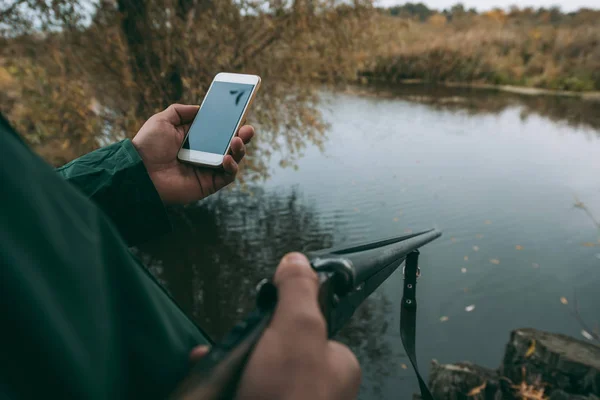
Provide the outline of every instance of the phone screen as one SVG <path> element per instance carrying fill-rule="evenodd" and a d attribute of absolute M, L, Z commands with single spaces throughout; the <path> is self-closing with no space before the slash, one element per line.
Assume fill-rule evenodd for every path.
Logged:
<path fill-rule="evenodd" d="M 250 98 L 255 85 L 239 83 L 215 81 L 208 92 L 200 109 L 189 130 L 188 135 L 183 145 L 184 149 L 224 155 L 231 140 L 235 133 L 235 129 Z"/>

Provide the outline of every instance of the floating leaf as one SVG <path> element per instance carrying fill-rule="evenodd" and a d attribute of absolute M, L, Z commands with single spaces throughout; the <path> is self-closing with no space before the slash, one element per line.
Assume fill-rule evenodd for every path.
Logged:
<path fill-rule="evenodd" d="M 401 368 L 405 370 L 408 368 L 406 364 L 402 363 L 404 364 L 401 364 Z"/>
<path fill-rule="evenodd" d="M 500 260 L 496 259 L 490 259 L 490 263 L 497 265 L 501 264 L 500 263 Z"/>
<path fill-rule="evenodd" d="M 468 261 L 469 259 L 469 257 L 468 256 L 464 256 L 464 261 Z"/>
<path fill-rule="evenodd" d="M 586 247 L 592 247 L 596 246 L 596 243 L 592 242 L 587 242 L 583 243 L 583 246 Z"/>
<path fill-rule="evenodd" d="M 449 320 L 449 317 L 447 316 L 442 316 L 441 318 L 440 316 L 440 321 L 443 322 L 445 322 Z"/>
<path fill-rule="evenodd" d="M 530 356 L 534 354 L 536 347 L 536 340 L 534 339 L 532 339 L 531 343 L 526 353 L 525 354 L 525 358 L 529 358 Z"/>
<path fill-rule="evenodd" d="M 519 245 L 517 245 L 515 246 L 516 250 L 523 250 L 523 246 Z"/>
<path fill-rule="evenodd" d="M 454 237 L 452 237 L 449 239 L 453 242 L 456 242 L 458 240 Z"/>
<path fill-rule="evenodd" d="M 359 208 L 355 208 L 353 209 L 355 212 L 359 212 L 360 211 Z"/>
<path fill-rule="evenodd" d="M 394 218 L 393 219 L 394 222 L 398 222 L 399 220 L 400 219 L 396 217 Z"/>
<path fill-rule="evenodd" d="M 473 246 L 473 251 L 477 252 L 478 250 L 479 252 L 479 247 L 477 246 Z"/>
<path fill-rule="evenodd" d="M 536 263 L 532 263 L 532 267 L 535 268 L 539 268 L 539 264 Z"/>
<path fill-rule="evenodd" d="M 480 394 L 486 387 L 487 381 L 484 381 L 481 385 L 473 388 L 469 391 L 467 395 L 470 396 L 476 396 Z"/>
<path fill-rule="evenodd" d="M 356 185 L 356 181 L 354 179 L 351 183 L 352 185 Z"/>
<path fill-rule="evenodd" d="M 485 236 L 482 234 L 477 234 L 476 237 L 477 239 L 481 239 Z"/>
<path fill-rule="evenodd" d="M 493 222 L 490 220 L 486 220 L 483 222 L 487 225 L 491 224 Z"/>
<path fill-rule="evenodd" d="M 585 336 L 583 337 L 589 340 L 594 340 L 594 339 L 593 335 L 586 331 L 587 330 L 582 330 L 581 332 L 582 336 Z"/>
<path fill-rule="evenodd" d="M 466 307 L 465 306 L 465 311 L 468 312 L 470 312 L 474 310 L 475 309 L 475 305 L 470 305 Z"/>
<path fill-rule="evenodd" d="M 466 293 L 470 290 L 467 288 L 465 288 L 463 289 L 464 293 Z"/>
<path fill-rule="evenodd" d="M 463 268 L 465 267 L 461 268 L 461 272 L 464 273 L 468 272 L 467 271 L 467 268 Z"/>
<path fill-rule="evenodd" d="M 566 297 L 561 297 L 560 300 L 561 303 L 565 305 L 569 304 L 568 303 L 568 301 Z"/>

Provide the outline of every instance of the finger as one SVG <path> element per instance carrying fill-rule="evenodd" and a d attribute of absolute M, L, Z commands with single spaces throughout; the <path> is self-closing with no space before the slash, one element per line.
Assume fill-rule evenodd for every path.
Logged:
<path fill-rule="evenodd" d="M 239 129 L 238 133 L 238 137 L 240 137 L 245 144 L 249 143 L 252 138 L 254 137 L 255 133 L 255 132 L 254 128 L 250 125 L 244 125 Z"/>
<path fill-rule="evenodd" d="M 195 117 L 199 109 L 199 105 L 194 105 L 172 104 L 166 109 L 160 113 L 159 112 L 160 117 L 164 119 L 175 126 L 178 126 L 186 124 L 191 123 Z"/>
<path fill-rule="evenodd" d="M 227 176 L 228 175 L 233 179 L 237 173 L 239 168 L 236 162 L 232 156 L 233 155 L 226 155 L 223 160 L 223 169 Z M 221 174 L 216 175 L 219 176 L 223 174 Z"/>
<path fill-rule="evenodd" d="M 302 253 L 288 253 L 281 261 L 275 273 L 274 282 L 278 289 L 278 302 L 272 322 L 271 327 L 286 335 L 311 335 L 313 340 L 320 338 L 326 341 L 326 324 L 317 301 L 319 285 L 317 276 L 311 267 L 307 258 Z"/>
<path fill-rule="evenodd" d="M 331 376 L 337 381 L 332 386 L 338 388 L 343 391 L 337 398 L 356 398 L 360 388 L 361 376 L 361 369 L 358 360 L 352 351 L 345 345 L 335 341 L 328 341 L 327 360 L 329 364 L 332 372 Z"/>
<path fill-rule="evenodd" d="M 196 347 L 190 352 L 190 361 L 194 362 L 198 361 L 208 353 L 210 349 L 209 346 L 205 345 L 201 345 Z"/>
<path fill-rule="evenodd" d="M 244 156 L 246 151 L 245 146 L 241 138 L 237 137 L 232 140 L 231 145 L 231 153 L 232 151 L 233 158 L 236 162 L 240 162 L 242 160 Z"/>

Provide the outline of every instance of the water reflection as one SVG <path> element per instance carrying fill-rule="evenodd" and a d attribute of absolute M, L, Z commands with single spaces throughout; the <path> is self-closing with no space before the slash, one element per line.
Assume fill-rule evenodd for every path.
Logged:
<path fill-rule="evenodd" d="M 414 102 L 427 104 L 438 110 L 453 110 L 465 112 L 471 115 L 484 114 L 497 114 L 511 107 L 522 107 L 521 116 L 524 121 L 531 115 L 540 115 L 554 122 L 563 123 L 576 128 L 590 128 L 596 130 L 596 134 L 600 135 L 600 100 L 582 100 L 581 98 L 544 95 L 538 96 L 522 95 L 485 89 L 444 87 L 440 86 L 415 85 L 403 85 L 394 87 L 379 85 L 366 89 L 360 89 L 361 92 L 368 92 L 379 97 L 389 97 L 402 98 Z"/>
<path fill-rule="evenodd" d="M 597 321 L 600 249 L 598 231 L 588 214 L 573 206 L 575 194 L 595 218 L 600 214 L 600 189 L 598 180 L 600 141 L 594 139 L 600 126 L 593 103 L 566 98 L 530 97 L 479 91 L 417 88 L 385 98 L 331 94 L 326 117 L 331 126 L 323 146 L 307 146 L 296 170 L 279 168 L 273 159 L 271 177 L 251 194 L 235 190 L 193 207 L 171 210 L 175 226 L 174 233 L 143 248 L 145 258 L 186 310 L 214 337 L 220 337 L 251 306 L 254 283 L 271 274 L 280 257 L 288 251 L 314 249 L 435 226 L 443 229 L 446 239 L 430 244 L 422 254 L 423 275 L 420 281 L 417 351 L 422 370 L 427 377 L 428 361 L 436 357 L 441 363 L 469 360 L 493 369 L 499 365 L 510 330 L 529 326 L 581 338 L 581 329 L 562 300 L 564 296 L 572 305 L 576 292 L 581 318 L 592 325 Z M 418 388 L 411 370 L 404 370 L 398 324 L 401 277 L 391 277 L 359 312 L 341 337 L 357 354 L 364 370 L 362 398 L 409 398 Z M 477 305 L 472 313 L 465 310 L 471 305 Z"/>
<path fill-rule="evenodd" d="M 216 196 L 198 205 L 170 210 L 173 232 L 140 248 L 140 256 L 171 293 L 186 313 L 191 316 L 215 339 L 221 337 L 253 306 L 253 289 L 260 279 L 271 276 L 280 258 L 289 251 L 331 247 L 335 222 L 323 224 L 313 206 L 305 201 L 297 189 L 281 191 L 266 191 L 260 188 L 253 188 L 249 191 L 232 190 Z M 389 301 L 379 293 L 366 301 L 346 328 L 338 335 L 338 339 L 350 346 L 357 355 L 366 372 L 367 391 L 372 386 L 378 388 L 397 357 L 388 346 L 385 338 L 388 327 L 385 317 L 390 307 Z"/>

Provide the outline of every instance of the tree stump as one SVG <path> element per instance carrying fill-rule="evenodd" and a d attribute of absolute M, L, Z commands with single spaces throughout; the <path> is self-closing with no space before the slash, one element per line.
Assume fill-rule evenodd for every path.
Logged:
<path fill-rule="evenodd" d="M 579 340 L 563 335 L 544 332 L 532 329 L 520 329 L 512 332 L 510 340 L 506 348 L 503 362 L 500 371 L 501 375 L 507 378 L 516 385 L 524 381 L 530 385 L 542 383 L 546 393 L 550 394 L 556 390 L 562 390 L 567 393 L 586 396 L 590 394 L 600 395 L 600 348 L 592 343 Z"/>
<path fill-rule="evenodd" d="M 563 335 L 544 332 L 533 329 L 519 329 L 512 332 L 506 348 L 502 365 L 499 370 L 492 370 L 467 362 L 452 364 L 440 364 L 434 361 L 430 370 L 429 387 L 436 400 L 494 400 L 533 399 L 564 400 L 600 400 L 600 347 L 592 343 L 579 340 Z M 416 395 L 414 399 L 421 398 Z"/>
<path fill-rule="evenodd" d="M 499 393 L 499 376 L 497 371 L 488 369 L 469 362 L 465 362 L 454 364 L 440 364 L 434 361 L 430 373 L 429 383 L 431 392 L 436 399 L 459 400 L 463 400 L 484 399 L 489 400 L 499 399 L 502 397 L 496 397 Z"/>

